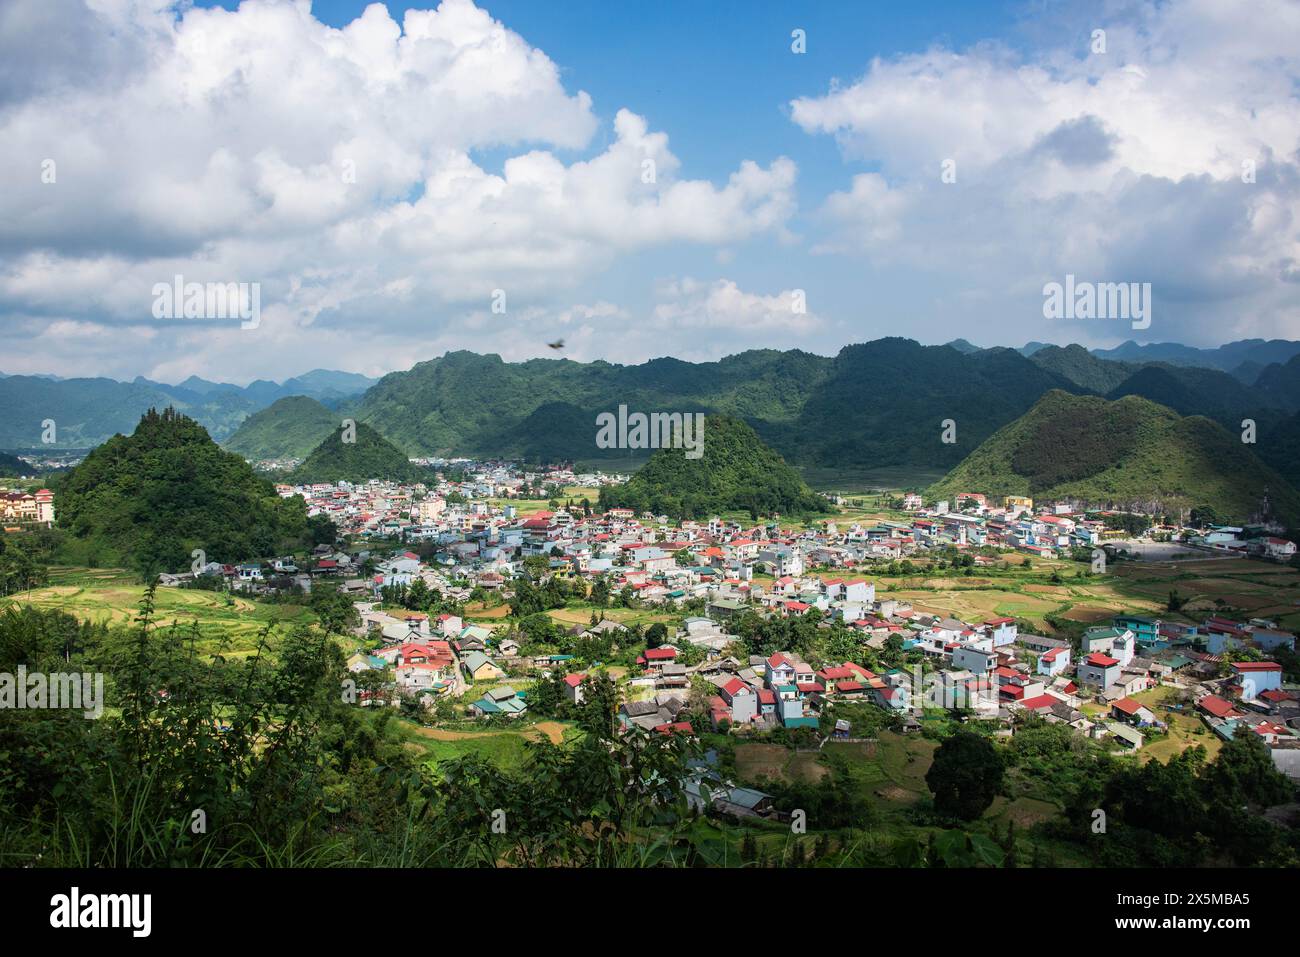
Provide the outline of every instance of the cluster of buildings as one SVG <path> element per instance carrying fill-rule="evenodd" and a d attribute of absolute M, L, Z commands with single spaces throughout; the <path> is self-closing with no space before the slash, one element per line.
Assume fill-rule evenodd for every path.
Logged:
<path fill-rule="evenodd" d="M 674 607 L 697 598 L 704 613 L 686 617 L 666 643 L 643 651 L 625 685 L 622 723 L 660 731 L 687 730 L 687 703 L 698 678 L 708 682 L 707 717 L 712 726 L 746 733 L 817 726 L 824 709 L 837 701 L 863 700 L 898 714 L 912 726 L 931 708 L 954 709 L 1011 726 L 1020 713 L 1031 713 L 1127 748 L 1140 748 L 1149 734 L 1167 731 L 1167 720 L 1134 697 L 1158 685 L 1177 685 L 1209 703 L 1195 708 L 1221 737 L 1253 730 L 1280 752 L 1298 747 L 1297 694 L 1281 685 L 1281 667 L 1267 657 L 1281 647 L 1294 650 L 1295 636 L 1266 621 L 1234 622 L 1212 617 L 1197 626 L 1123 615 L 1087 630 L 1078 644 L 1022 632 L 1005 616 L 970 622 L 920 612 L 905 601 L 877 597 L 874 585 L 853 571 L 869 562 L 923 556 L 932 549 L 992 547 L 1044 554 L 1101 543 L 1119 534 L 1065 503 L 1041 507 L 1013 495 L 995 506 L 977 494 L 927 506 L 913 495 L 904 504 L 914 513 L 909 520 L 786 529 L 775 523 L 744 524 L 717 519 L 679 522 L 616 508 L 597 515 L 587 507 L 518 514 L 508 497 L 541 481 L 572 485 L 582 478 L 560 470 L 533 474 L 498 465 L 465 469 L 462 482 L 407 486 L 378 482 L 279 488 L 283 495 L 303 494 L 312 514 L 328 514 L 353 547 L 320 546 L 299 568 L 292 558 L 250 565 L 208 567 L 243 587 L 262 588 L 285 576 L 305 587 L 321 577 L 335 578 L 362 603 L 375 600 L 383 587 L 422 581 L 452 599 L 465 600 L 475 586 L 507 596 L 525 558 L 541 556 L 556 577 L 604 581 L 612 594 L 628 591 L 646 604 Z M 356 669 L 393 668 L 398 692 L 434 698 L 492 686 L 467 705 L 472 714 L 519 716 L 527 711 L 527 693 L 510 685 L 511 676 L 572 669 L 565 654 L 521 659 L 515 643 L 453 617 L 387 616 L 364 605 L 362 633 L 382 638 L 381 649 L 353 656 Z M 852 661 L 808 662 L 789 650 L 763 658 L 737 656 L 730 620 L 749 611 L 768 616 L 810 616 L 857 632 L 863 649 L 901 649 L 910 665 L 878 674 Z M 1260 662 L 1234 662 L 1232 678 L 1222 678 L 1224 654 L 1253 651 Z M 581 701 L 583 673 L 565 674 L 566 695 Z M 420 553 L 371 541 L 375 537 L 418 544 Z M 974 554 L 976 565 L 998 562 L 999 556 Z M 595 630 L 622 627 L 602 621 Z"/>
<path fill-rule="evenodd" d="M 51 490 L 43 488 L 34 492 L 6 489 L 0 489 L 0 520 L 6 527 L 29 527 L 37 525 L 52 526 L 55 520 L 54 501 L 54 494 Z"/>
<path fill-rule="evenodd" d="M 600 486 L 626 480 L 626 476 L 574 472 L 569 468 L 524 469 L 510 463 L 476 463 L 465 460 L 415 460 L 437 466 L 454 465 L 462 477 L 458 482 L 443 477 L 429 483 L 402 483 L 376 480 L 360 483 L 277 484 L 276 491 L 283 497 L 301 495 L 306 502 L 309 516 L 325 515 L 349 538 L 387 537 L 409 541 L 425 540 L 461 531 L 470 532 L 509 522 L 516 518 L 516 509 L 507 503 L 509 499 L 525 498 L 546 488 L 576 487 L 593 490 L 588 497 L 594 503 Z M 504 506 L 493 509 L 488 500 L 508 500 Z"/>

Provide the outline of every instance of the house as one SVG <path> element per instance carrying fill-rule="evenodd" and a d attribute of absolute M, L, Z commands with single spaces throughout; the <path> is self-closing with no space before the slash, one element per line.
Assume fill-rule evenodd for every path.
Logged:
<path fill-rule="evenodd" d="M 995 648 L 1004 646 L 1015 642 L 1017 638 L 1017 626 L 1014 619 L 1009 617 L 1000 617 L 986 620 L 983 624 L 993 639 L 993 644 Z"/>
<path fill-rule="evenodd" d="M 733 677 L 719 686 L 720 695 L 727 705 L 730 719 L 733 724 L 749 724 L 758 714 L 757 696 L 753 688 L 738 678 Z"/>
<path fill-rule="evenodd" d="M 478 716 L 485 716 L 495 714 L 503 714 L 509 717 L 515 717 L 523 713 L 526 709 L 526 704 L 518 692 L 508 686 L 504 686 L 488 692 L 481 698 L 470 705 L 471 712 Z"/>
<path fill-rule="evenodd" d="M 1138 750 L 1144 745 L 1144 736 L 1138 731 L 1129 725 L 1117 722 L 1109 722 L 1105 724 L 1106 730 L 1110 732 L 1121 745 L 1130 750 Z"/>
<path fill-rule="evenodd" d="M 1227 719 L 1238 715 L 1239 713 L 1231 702 L 1216 695 L 1210 695 L 1202 696 L 1196 703 L 1197 709 L 1214 719 Z"/>
<path fill-rule="evenodd" d="M 970 671 L 977 676 L 986 678 L 996 669 L 998 657 L 997 652 L 990 650 L 985 650 L 969 645 L 961 645 L 952 650 L 952 664 L 954 668 Z"/>
<path fill-rule="evenodd" d="M 637 658 L 636 662 L 647 670 L 656 673 L 660 673 L 665 665 L 674 661 L 677 655 L 677 649 L 669 646 L 648 649 Z"/>
<path fill-rule="evenodd" d="M 707 608 L 707 613 L 710 618 L 717 620 L 724 620 L 741 615 L 745 612 L 746 606 L 743 602 L 728 598 L 719 598 L 710 602 Z"/>
<path fill-rule="evenodd" d="M 1120 678 L 1121 666 L 1120 661 L 1099 652 L 1095 652 L 1087 655 L 1079 665 L 1077 671 L 1077 678 L 1084 684 L 1094 686 L 1103 691 L 1116 682 Z"/>
<path fill-rule="evenodd" d="M 580 704 L 583 700 L 583 695 L 582 684 L 587 675 L 575 673 L 567 675 L 563 680 L 565 698 L 571 704 Z"/>
<path fill-rule="evenodd" d="M 1150 644 L 1159 641 L 1159 631 L 1162 623 L 1157 619 L 1151 619 L 1140 616 L 1127 615 L 1114 617 L 1113 624 L 1119 630 L 1132 632 L 1139 644 Z"/>
<path fill-rule="evenodd" d="M 758 560 L 767 566 L 774 577 L 799 576 L 804 573 L 804 561 L 802 552 L 785 545 L 777 545 L 761 551 L 758 556 Z"/>
<path fill-rule="evenodd" d="M 1241 689 L 1243 698 L 1252 699 L 1264 691 L 1277 690 L 1281 688 L 1283 670 L 1280 664 L 1270 661 L 1242 661 L 1230 663 L 1234 681 Z"/>
<path fill-rule="evenodd" d="M 1055 676 L 1065 672 L 1070 664 L 1071 649 L 1067 643 L 1062 646 L 1051 648 L 1039 657 L 1036 667 L 1037 673 L 1049 676 Z"/>
<path fill-rule="evenodd" d="M 1157 720 L 1154 714 L 1137 700 L 1125 697 L 1111 703 L 1111 716 L 1119 721 L 1138 726 L 1156 724 Z"/>
<path fill-rule="evenodd" d="M 793 662 L 782 653 L 777 652 L 764 662 L 764 682 L 770 689 L 780 685 L 788 685 L 793 683 L 795 679 L 795 667 Z"/>
<path fill-rule="evenodd" d="M 880 707 L 899 712 L 907 710 L 909 706 L 910 692 L 907 686 L 902 684 L 891 686 L 879 678 L 873 678 L 869 683 L 871 699 Z"/>
<path fill-rule="evenodd" d="M 471 681 L 496 680 L 505 676 L 504 671 L 480 651 L 472 651 L 465 655 L 461 662 L 462 668 Z"/>

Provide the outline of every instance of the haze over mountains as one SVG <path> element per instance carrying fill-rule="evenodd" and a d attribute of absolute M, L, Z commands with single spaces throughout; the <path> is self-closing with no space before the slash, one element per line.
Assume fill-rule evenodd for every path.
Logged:
<path fill-rule="evenodd" d="M 56 425 L 55 448 L 88 448 L 102 443 L 115 434 L 131 434 L 141 416 L 150 408 L 173 407 L 201 423 L 218 442 L 230 435 L 247 417 L 285 396 L 309 396 L 326 405 L 335 405 L 368 389 L 376 381 L 354 373 L 318 370 L 277 383 L 259 379 L 244 387 L 192 377 L 174 386 L 139 377 L 128 383 L 105 378 L 60 378 L 43 375 L 0 375 L 0 448 L 25 449 L 42 447 L 43 421 L 53 419 Z"/>

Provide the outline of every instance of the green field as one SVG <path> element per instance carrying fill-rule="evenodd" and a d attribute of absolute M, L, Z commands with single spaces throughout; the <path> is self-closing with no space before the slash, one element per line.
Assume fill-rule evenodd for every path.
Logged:
<path fill-rule="evenodd" d="M 261 603 L 239 596 L 190 589 L 158 588 L 155 593 L 155 621 L 159 627 L 197 624 L 201 638 L 198 646 L 201 651 L 215 651 L 225 643 L 227 653 L 237 655 L 250 652 L 255 648 L 257 637 L 268 623 L 274 622 L 283 629 L 316 621 L 314 614 L 302 605 Z M 130 624 L 136 617 L 146 588 L 135 578 L 119 569 L 51 568 L 49 586 L 0 599 L 0 604 L 28 604 L 41 609 L 55 609 L 95 623 Z"/>

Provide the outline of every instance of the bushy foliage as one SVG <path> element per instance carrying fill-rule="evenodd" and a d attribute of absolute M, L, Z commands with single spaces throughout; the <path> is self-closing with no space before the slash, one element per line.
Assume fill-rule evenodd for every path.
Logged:
<path fill-rule="evenodd" d="M 343 428 L 337 427 L 320 442 L 292 474 L 294 482 L 307 483 L 347 481 L 362 482 L 374 479 L 415 482 L 425 477 L 425 471 L 410 462 L 406 454 L 365 423 L 356 422 L 354 436 L 346 436 Z M 345 442 L 345 437 L 355 440 Z"/>
<path fill-rule="evenodd" d="M 705 420 L 702 457 L 694 459 L 687 458 L 685 449 L 664 448 L 656 451 L 642 468 L 623 486 L 602 486 L 599 501 L 604 508 L 623 507 L 681 518 L 697 518 L 725 510 L 748 510 L 753 517 L 825 512 L 831 509 L 826 500 L 810 490 L 791 466 L 761 442 L 752 429 L 739 420 L 713 415 Z"/>
<path fill-rule="evenodd" d="M 263 557 L 299 544 L 306 531 L 305 508 L 301 498 L 280 499 L 271 483 L 257 476 L 242 457 L 221 450 L 198 423 L 168 408 L 161 413 L 150 409 L 130 437 L 118 435 L 94 450 L 57 484 L 58 523 L 78 539 L 90 541 L 108 553 L 131 562 L 147 579 L 159 572 L 188 569 L 193 549 L 200 549 L 213 560 L 236 561 Z"/>

